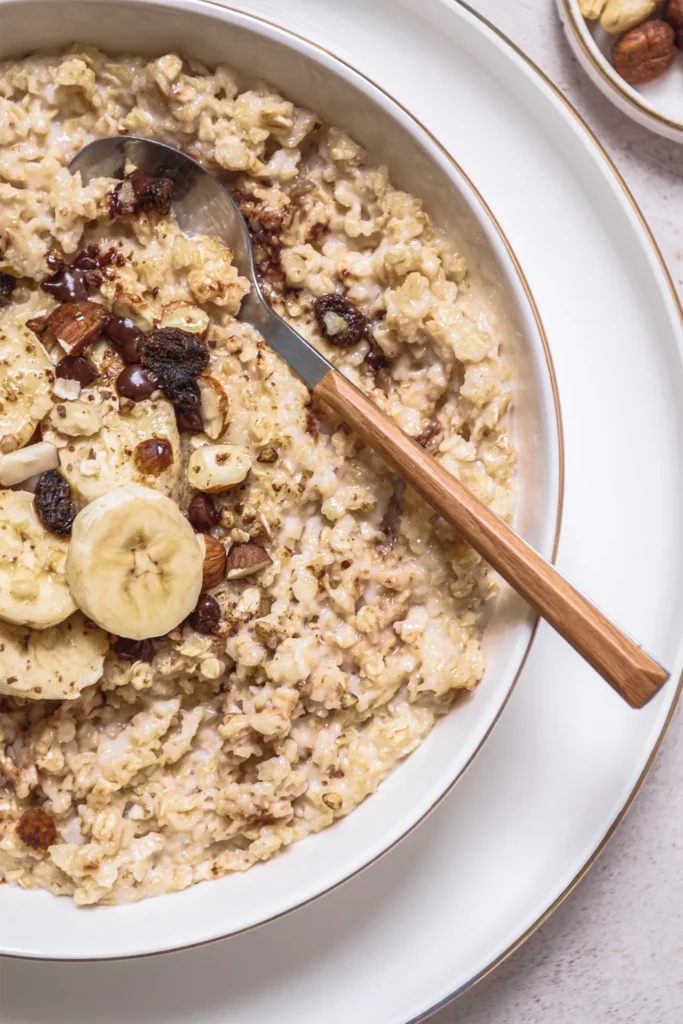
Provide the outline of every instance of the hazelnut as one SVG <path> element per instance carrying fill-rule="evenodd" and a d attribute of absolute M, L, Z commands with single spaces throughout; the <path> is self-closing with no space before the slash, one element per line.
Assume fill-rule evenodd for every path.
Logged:
<path fill-rule="evenodd" d="M 663 15 L 665 21 L 673 28 L 676 35 L 676 45 L 683 50 L 683 0 L 668 0 Z"/>
<path fill-rule="evenodd" d="M 612 52 L 612 62 L 616 70 L 627 83 L 634 85 L 644 84 L 655 80 L 667 71 L 673 63 L 676 53 L 674 41 L 674 31 L 670 24 L 658 20 L 652 20 L 625 33 L 614 46 Z"/>
<path fill-rule="evenodd" d="M 189 484 L 198 490 L 210 493 L 219 493 L 230 489 L 243 481 L 250 471 L 252 463 L 246 449 L 238 445 L 224 444 L 222 445 L 207 445 L 199 448 L 190 455 L 187 472 Z"/>
<path fill-rule="evenodd" d="M 204 310 L 181 300 L 177 300 L 162 308 L 162 315 L 158 326 L 164 328 L 169 327 L 178 328 L 204 337 L 208 329 L 210 321 L 208 314 Z"/>
<path fill-rule="evenodd" d="M 193 629 L 202 634 L 210 634 L 217 627 L 220 620 L 220 606 L 214 597 L 208 594 L 204 593 L 200 597 L 196 606 L 189 618 L 189 622 Z"/>
<path fill-rule="evenodd" d="M 607 0 L 600 17 L 600 27 L 610 34 L 619 35 L 642 23 L 653 14 L 660 0 Z"/>
<path fill-rule="evenodd" d="M 191 524 L 196 531 L 200 533 L 207 533 L 218 523 L 220 516 L 213 499 L 207 494 L 198 494 L 191 500 L 188 510 L 188 517 Z"/>
<path fill-rule="evenodd" d="M 271 446 L 267 446 L 261 450 L 256 460 L 260 463 L 269 464 L 276 462 L 278 459 L 278 450 Z"/>
<path fill-rule="evenodd" d="M 217 586 L 223 579 L 225 575 L 227 558 L 225 549 L 222 543 L 208 533 L 200 533 L 197 538 L 203 553 L 203 590 L 210 590 Z"/>
<path fill-rule="evenodd" d="M 49 317 L 47 323 L 57 340 L 71 356 L 81 355 L 87 346 L 99 336 L 107 320 L 109 313 L 103 305 L 85 300 L 83 301 L 69 302 L 57 307 Z"/>
<path fill-rule="evenodd" d="M 166 438 L 155 437 L 144 440 L 137 445 L 133 454 L 133 460 L 138 471 L 146 475 L 157 476 L 166 470 L 173 463 L 173 450 L 170 441 Z"/>
<path fill-rule="evenodd" d="M 228 427 L 228 397 L 219 381 L 212 377 L 202 375 L 197 381 L 200 391 L 200 412 L 204 433 L 213 440 L 220 438 Z"/>
<path fill-rule="evenodd" d="M 270 564 L 272 560 L 266 551 L 258 545 L 253 543 L 234 544 L 227 555 L 227 579 L 234 579 L 242 578 L 260 571 Z"/>

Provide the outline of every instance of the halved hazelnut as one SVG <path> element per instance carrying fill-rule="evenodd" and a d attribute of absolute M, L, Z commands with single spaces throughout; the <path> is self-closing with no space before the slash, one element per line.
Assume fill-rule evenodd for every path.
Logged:
<path fill-rule="evenodd" d="M 158 326 L 178 328 L 204 337 L 210 324 L 210 319 L 207 313 L 199 307 L 188 303 L 182 300 L 178 300 L 171 303 L 163 308 L 161 318 Z"/>
<path fill-rule="evenodd" d="M 197 534 L 197 540 L 203 553 L 203 577 L 202 590 L 210 590 L 217 586 L 223 579 L 225 575 L 227 558 L 224 545 L 210 534 L 201 534 Z"/>
<path fill-rule="evenodd" d="M 242 578 L 260 571 L 272 563 L 272 559 L 264 549 L 255 543 L 234 544 L 227 555 L 227 579 L 235 579 Z"/>
<path fill-rule="evenodd" d="M 209 376 L 202 376 L 197 379 L 200 390 L 200 410 L 204 431 L 210 439 L 217 440 L 223 435 L 228 425 L 228 397 L 219 381 Z"/>
<path fill-rule="evenodd" d="M 238 445 L 225 444 L 221 445 L 206 445 L 193 452 L 188 463 L 188 482 L 194 489 L 209 493 L 219 493 L 230 489 L 243 481 L 251 470 L 252 463 L 246 449 Z"/>
<path fill-rule="evenodd" d="M 154 437 L 144 440 L 137 445 L 133 454 L 134 463 L 138 471 L 146 475 L 156 476 L 165 471 L 173 463 L 173 451 L 171 443 L 167 438 Z"/>
<path fill-rule="evenodd" d="M 56 308 L 49 317 L 47 323 L 57 340 L 70 355 L 80 355 L 90 343 L 98 337 L 104 326 L 109 314 L 103 305 L 85 300 L 66 303 Z"/>

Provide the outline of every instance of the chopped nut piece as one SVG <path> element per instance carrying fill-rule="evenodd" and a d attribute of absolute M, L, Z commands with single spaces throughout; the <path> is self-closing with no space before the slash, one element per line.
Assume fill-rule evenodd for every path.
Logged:
<path fill-rule="evenodd" d="M 208 533 L 200 533 L 197 538 L 203 553 L 203 590 L 210 590 L 217 586 L 223 579 L 225 575 L 227 558 L 225 549 L 222 543 Z"/>
<path fill-rule="evenodd" d="M 51 815 L 41 808 L 28 808 L 21 816 L 16 826 L 16 832 L 22 842 L 33 849 L 43 852 L 56 842 L 57 836 L 57 831 L 54 820 Z"/>
<path fill-rule="evenodd" d="M 219 493 L 230 489 L 243 481 L 250 471 L 252 463 L 246 449 L 238 445 L 223 444 L 225 445 L 206 445 L 193 452 L 188 463 L 188 482 L 193 488 L 210 493 Z"/>
<path fill-rule="evenodd" d="M 57 397 L 66 401 L 74 401 L 78 399 L 81 391 L 81 385 L 77 380 L 69 378 L 62 378 L 58 377 L 53 386 L 53 394 Z"/>
<path fill-rule="evenodd" d="M 204 431 L 210 439 L 217 440 L 223 435 L 228 425 L 228 397 L 219 381 L 212 377 L 204 376 L 199 378 L 197 382 L 200 389 L 200 410 Z"/>
<path fill-rule="evenodd" d="M 270 564 L 272 560 L 266 551 L 255 543 L 234 544 L 227 555 L 227 579 L 234 579 L 242 578 L 260 571 Z"/>
<path fill-rule="evenodd" d="M 269 464 L 276 462 L 278 459 L 278 451 L 273 447 L 269 446 L 262 449 L 257 457 L 257 461 L 260 463 Z"/>
<path fill-rule="evenodd" d="M 90 301 L 79 301 L 64 304 L 56 308 L 48 319 L 48 325 L 61 345 L 73 356 L 81 355 L 87 346 L 98 338 L 107 319 L 108 313 L 104 306 Z"/>
<path fill-rule="evenodd" d="M 123 179 L 115 188 L 110 200 L 110 212 L 112 217 L 123 214 L 152 213 L 163 215 L 170 213 L 174 183 L 171 179 L 162 177 L 154 177 L 141 170 L 134 170 Z"/>

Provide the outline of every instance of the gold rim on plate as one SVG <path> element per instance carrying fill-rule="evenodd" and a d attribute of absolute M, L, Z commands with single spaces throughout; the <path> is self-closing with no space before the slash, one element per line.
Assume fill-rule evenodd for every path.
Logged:
<path fill-rule="evenodd" d="M 579 884 L 602 853 L 632 806 L 651 768 L 663 742 L 683 691 L 683 673 L 678 682 L 671 706 L 651 753 L 629 796 L 591 856 L 550 906 L 502 953 L 476 975 L 433 1007 L 411 1020 L 408 1024 L 420 1024 L 452 1002 L 490 974 L 525 943 L 550 917 Z M 654 252 L 671 294 L 683 328 L 683 307 L 658 244 L 633 195 L 613 160 L 591 128 L 540 67 L 516 44 L 492 23 L 463 0 L 454 0 L 513 50 L 539 77 L 584 131 L 612 172 L 618 185 L 630 204 Z"/>
<path fill-rule="evenodd" d="M 576 13 L 570 0 L 560 0 L 567 24 L 586 58 L 600 75 L 602 79 L 618 93 L 622 99 L 637 110 L 667 127 L 683 133 L 683 121 L 671 118 L 657 110 L 643 98 L 635 89 L 627 87 L 627 85 L 616 72 L 607 71 L 603 64 L 604 56 L 592 40 L 590 44 L 585 37 L 586 26 L 585 20 L 579 15 L 583 24 L 579 23 Z M 469 6 L 461 0 L 456 0 L 469 10 Z M 475 10 L 471 12 L 480 17 Z M 488 24 L 485 18 L 480 19 Z"/>
<path fill-rule="evenodd" d="M 559 392 L 554 365 L 543 321 L 524 272 L 513 248 L 502 227 L 478 189 L 452 155 L 420 120 L 371 78 L 325 48 L 300 34 L 252 13 L 244 11 L 217 0 L 196 0 L 201 4 L 236 14 L 242 18 L 271 28 L 301 42 L 341 65 L 377 90 L 422 130 L 432 143 L 456 170 L 480 205 L 501 240 L 513 266 L 532 312 L 541 340 L 551 384 L 556 423 L 558 464 L 557 471 L 557 510 L 550 561 L 555 562 L 559 545 L 564 500 L 565 468 L 564 436 Z M 239 936 L 280 919 L 316 901 L 355 877 L 385 856 L 423 823 L 448 795 L 481 750 L 504 710 L 517 684 L 527 660 L 538 630 L 540 616 L 534 615 L 527 645 L 515 675 L 499 708 L 480 742 L 456 776 L 428 809 L 404 832 L 381 852 L 351 873 L 320 892 L 285 910 L 271 916 L 257 923 L 217 937 L 147 953 L 97 957 L 94 962 L 135 960 L 198 948 Z M 32 959 L 46 962 L 91 963 L 94 959 L 81 957 L 42 957 L 4 953 L 6 957 L 13 959 Z"/>

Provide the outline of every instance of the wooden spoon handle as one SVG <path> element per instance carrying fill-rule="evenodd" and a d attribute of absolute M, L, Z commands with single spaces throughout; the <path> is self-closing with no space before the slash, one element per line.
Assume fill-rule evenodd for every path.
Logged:
<path fill-rule="evenodd" d="M 388 463 L 497 571 L 632 707 L 641 708 L 668 679 L 668 673 L 639 646 L 581 594 L 549 563 L 386 416 L 337 370 L 330 370 L 314 388 L 314 394 L 325 402 L 348 423 L 367 445 L 382 454 Z"/>

